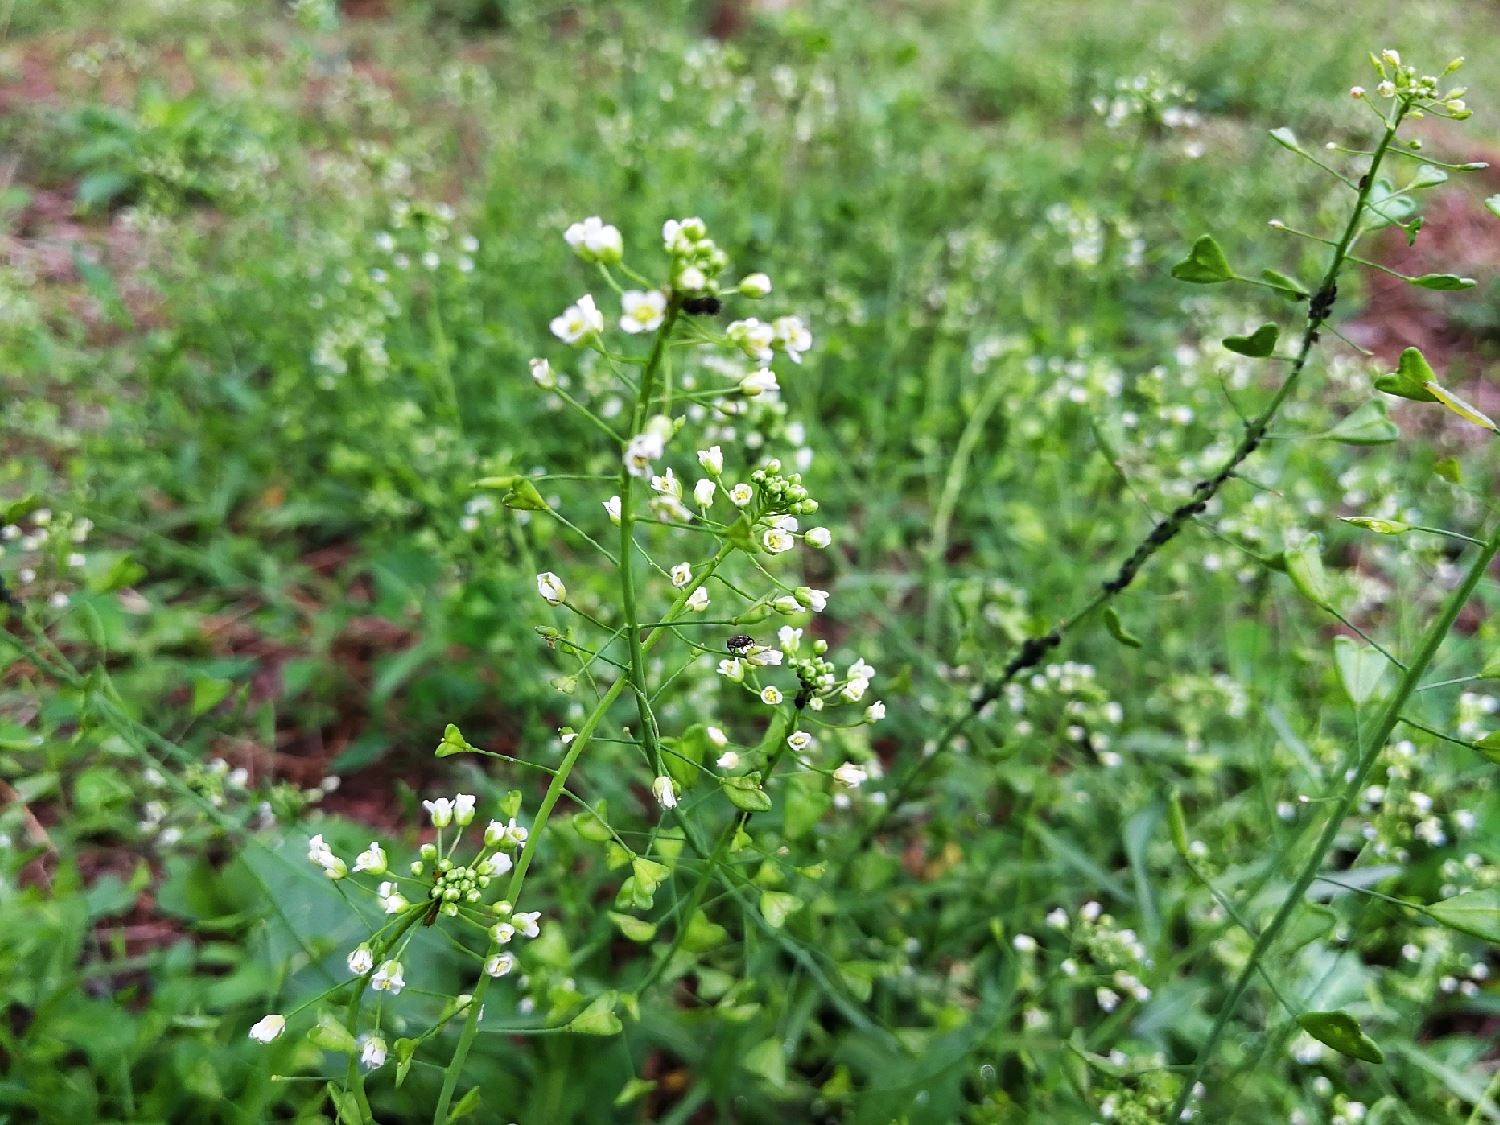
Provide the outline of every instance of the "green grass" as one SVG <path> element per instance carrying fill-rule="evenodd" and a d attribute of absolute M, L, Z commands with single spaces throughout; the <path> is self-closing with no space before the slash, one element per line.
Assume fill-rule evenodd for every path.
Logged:
<path fill-rule="evenodd" d="M 344 1057 L 305 1041 L 318 1006 L 273 1046 L 248 1041 L 250 1024 L 345 983 L 344 956 L 369 931 L 303 856 L 314 832 L 350 858 L 375 835 L 404 857 L 425 825 L 420 800 L 462 789 L 491 807 L 513 788 L 531 815 L 596 687 L 536 631 L 593 641 L 535 597 L 538 571 L 561 572 L 580 603 L 608 610 L 616 579 L 566 529 L 473 487 L 480 478 L 542 472 L 617 476 L 620 462 L 588 422 L 533 386 L 527 360 L 545 354 L 597 403 L 609 376 L 549 336 L 549 319 L 599 281 L 562 243 L 566 225 L 594 213 L 621 228 L 630 262 L 654 262 L 663 218 L 700 214 L 739 270 L 770 273 L 777 307 L 810 323 L 816 347 L 721 445 L 741 465 L 773 452 L 801 469 L 835 543 L 791 568 L 834 597 L 816 628 L 840 661 L 868 659 L 890 716 L 878 727 L 825 735 L 828 752 L 901 776 L 1027 638 L 1076 609 L 1231 447 L 1278 375 L 1218 343 L 1273 319 L 1294 339 L 1304 311 L 1263 290 L 1181 285 L 1168 271 L 1210 229 L 1242 272 L 1319 276 L 1327 249 L 1266 228 L 1270 218 L 1336 238 L 1351 197 L 1266 135 L 1288 125 L 1319 155 L 1326 139 L 1368 149 L 1378 131 L 1347 88 L 1374 85 L 1365 51 L 1394 45 L 1421 66 L 1466 53 L 1473 122 L 1421 126 L 1429 154 L 1462 162 L 1494 151 L 1497 21 L 1460 4 L 1249 4 L 1185 12 L 1182 5 L 800 4 L 754 13 L 727 43 L 704 39 L 711 6 L 414 4 L 318 26 L 269 3 L 1 5 L 0 502 L 29 536 L 44 506 L 53 534 L 33 552 L 3 540 L 0 573 L 46 637 L 0 648 L 0 982 L 0 1106 L 19 1120 L 315 1120 L 334 1111 L 319 1075 L 343 1087 Z M 1451 538 L 1376 535 L 1336 519 L 1360 514 L 1483 536 L 1495 480 L 1494 445 L 1441 408 L 1376 395 L 1368 362 L 1327 334 L 1296 395 L 1250 463 L 1116 603 L 1131 648 L 1095 620 L 1003 695 L 927 770 L 913 800 L 883 814 L 877 778 L 840 808 L 822 775 L 785 771 L 733 889 L 705 880 L 690 846 L 654 900 L 654 937 L 633 942 L 609 916 L 625 874 L 564 799 L 526 888 L 548 922 L 517 975 L 497 982 L 459 1089 L 484 1088 L 479 1120 L 1095 1121 L 1160 1121 L 1255 943 L 1222 905 L 1258 929 L 1277 911 L 1379 706 L 1352 703 L 1333 640 L 1356 626 L 1398 655 L 1412 652 L 1466 559 Z M 1498 1121 L 1488 944 L 1402 908 L 1500 884 L 1495 763 L 1467 746 L 1495 726 L 1493 680 L 1422 690 L 1326 863 L 1331 875 L 1293 915 L 1207 1072 L 1199 1121 L 1369 1121 Z M 1489 346 L 1462 326 L 1493 323 L 1484 188 L 1457 176 L 1417 248 L 1468 222 L 1473 262 L 1426 262 L 1482 282 L 1394 314 L 1366 275 L 1342 283 L 1334 324 L 1415 323 L 1444 383 L 1494 412 Z M 568 785 L 643 852 L 664 843 L 624 700 Z M 385 1008 L 388 1038 L 418 1035 L 474 984 L 473 960 L 436 926 L 405 957 L 413 987 Z M 713 659 L 697 660 L 659 701 L 664 734 L 716 722 L 747 752 L 764 734 L 764 714 L 722 689 Z M 366 1080 L 378 1120 L 429 1117 L 462 1019 L 425 1042 L 399 1088 L 392 1062 Z M 519 1031 L 564 1022 L 606 989 L 631 990 L 699 908 L 704 926 L 609 1039 Z M 1486 578 L 1430 672 L 1432 682 L 1496 672 L 1495 584 Z M 1190 124 L 1102 120 L 1092 101 L 1147 73 L 1192 92 Z M 1346 1009 L 1385 1052 L 1378 1067 L 1310 1046 L 1297 1013 Z M 547 501 L 598 534 L 612 481 L 543 482 Z M 1355 445 L 1326 435 L 1373 399 L 1390 402 L 1400 441 Z M 1335 617 L 1284 573 L 1314 533 Z M 504 760 L 431 756 L 447 723 Z M 700 787 L 683 803 L 706 834 L 731 813 Z M 1184 804 L 1198 878 L 1168 831 L 1171 792 Z M 765 925 L 762 891 L 797 900 L 783 926 Z M 1400 251 L 1390 233 L 1363 246 L 1378 261 Z"/>

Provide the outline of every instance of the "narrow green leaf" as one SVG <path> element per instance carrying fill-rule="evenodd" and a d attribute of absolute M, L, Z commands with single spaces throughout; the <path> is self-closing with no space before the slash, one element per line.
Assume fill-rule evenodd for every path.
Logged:
<path fill-rule="evenodd" d="M 1170 837 L 1174 847 L 1181 858 L 1191 862 L 1190 842 L 1185 815 L 1179 794 L 1175 789 L 1169 794 L 1167 816 Z"/>
<path fill-rule="evenodd" d="M 1203 235 L 1195 242 L 1188 256 L 1172 268 L 1171 275 L 1175 279 L 1191 283 L 1208 284 L 1224 282 L 1232 279 L 1234 274 L 1220 246 L 1211 235 Z"/>
<path fill-rule="evenodd" d="M 1365 403 L 1324 434 L 1325 438 L 1346 444 L 1363 446 L 1385 444 L 1396 441 L 1400 435 L 1399 427 L 1390 419 L 1388 405 L 1384 400 L 1376 399 Z"/>
<path fill-rule="evenodd" d="M 1307 1012 L 1298 1017 L 1298 1025 L 1315 1039 L 1347 1056 L 1371 1063 L 1383 1063 L 1384 1055 L 1378 1045 L 1366 1035 L 1355 1018 L 1344 1011 L 1328 1012 Z"/>
<path fill-rule="evenodd" d="M 1248 335 L 1233 335 L 1225 337 L 1222 342 L 1227 349 L 1238 354 L 1254 358 L 1261 358 L 1269 356 L 1273 353 L 1279 337 L 1279 327 L 1271 323 L 1265 323 Z"/>
<path fill-rule="evenodd" d="M 1141 640 L 1129 632 L 1123 624 L 1116 609 L 1112 606 L 1106 606 L 1103 612 L 1103 619 L 1107 630 L 1116 641 L 1131 648 L 1142 648 Z"/>
<path fill-rule="evenodd" d="M 470 1115 L 480 1107 L 481 1099 L 481 1087 L 475 1086 L 469 1089 L 450 1110 L 447 1121 L 451 1123 Z"/>
<path fill-rule="evenodd" d="M 1427 908 L 1428 914 L 1449 928 L 1478 937 L 1492 943 L 1500 944 L 1500 888 L 1493 887 L 1464 893 L 1441 901 Z"/>

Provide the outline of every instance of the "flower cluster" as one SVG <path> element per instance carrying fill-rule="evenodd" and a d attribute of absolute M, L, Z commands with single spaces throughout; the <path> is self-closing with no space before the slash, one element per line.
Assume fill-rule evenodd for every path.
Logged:
<path fill-rule="evenodd" d="M 496 880 L 512 872 L 516 863 L 513 853 L 527 845 L 530 830 L 518 821 L 519 793 L 511 793 L 501 805 L 503 818 L 487 822 L 478 845 L 465 855 L 464 829 L 475 823 L 478 803 L 474 795 L 461 793 L 422 802 L 437 837 L 421 845 L 416 856 L 399 872 L 381 842 L 373 841 L 350 862 L 336 853 L 321 833 L 309 840 L 308 857 L 332 881 L 362 875 L 381 879 L 377 886 L 368 888 L 386 921 L 346 955 L 347 970 L 373 992 L 396 996 L 407 986 L 404 953 L 418 924 L 431 925 L 440 917 L 453 918 L 473 934 L 482 948 L 480 972 L 492 977 L 506 976 L 518 965 L 515 953 L 507 949 L 517 937 L 531 939 L 540 935 L 542 922 L 540 911 L 517 911 L 511 901 L 494 895 Z M 360 1038 L 355 1045 L 365 1069 L 377 1068 L 386 1058 L 385 1041 L 375 1031 Z M 273 1012 L 250 1029 L 250 1036 L 262 1042 L 272 1042 L 286 1029 L 286 1016 Z"/>
<path fill-rule="evenodd" d="M 1414 117 L 1428 112 L 1455 120 L 1463 120 L 1472 115 L 1463 97 L 1467 91 L 1465 87 L 1453 87 L 1445 91 L 1441 89 L 1442 80 L 1460 68 L 1465 60 L 1458 58 L 1449 63 L 1441 76 L 1422 75 L 1412 66 L 1403 64 L 1399 52 L 1386 48 L 1379 57 L 1371 56 L 1371 62 L 1380 79 L 1375 92 L 1381 99 L 1399 99 L 1410 107 Z M 1363 87 L 1355 86 L 1349 92 L 1356 100 L 1369 97 Z"/>

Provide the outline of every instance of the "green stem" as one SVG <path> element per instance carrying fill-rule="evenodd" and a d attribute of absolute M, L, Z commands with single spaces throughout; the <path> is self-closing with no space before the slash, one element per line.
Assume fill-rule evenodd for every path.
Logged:
<path fill-rule="evenodd" d="M 1262 443 L 1270 426 L 1296 388 L 1333 306 L 1337 279 L 1357 238 L 1377 172 L 1396 135 L 1406 109 L 1398 106 L 1374 152 L 1346 226 L 1336 243 L 1323 279 L 1313 294 L 1297 357 L 1267 406 L 1247 424 L 1239 443 L 1214 474 L 1197 482 L 1189 498 L 1156 524 L 1093 597 L 1071 615 L 1060 619 L 1049 631 L 1026 638 L 998 676 L 976 692 L 968 709 L 950 722 L 938 736 L 934 752 L 919 759 L 895 787 L 888 802 L 879 811 L 856 841 L 856 850 L 867 847 L 886 819 L 909 799 L 929 769 L 943 757 L 942 753 L 984 707 L 1001 696 L 1006 686 L 1027 670 L 1037 666 L 1078 626 L 1121 594 L 1135 579 L 1142 568 L 1200 514 L 1242 464 Z"/>
<path fill-rule="evenodd" d="M 1418 652 L 1408 666 L 1394 695 L 1387 701 L 1371 734 L 1358 751 L 1358 758 L 1313 849 L 1269 924 L 1262 930 L 1249 956 L 1195 1061 L 1192 1074 L 1183 1087 L 1167 1120 L 1178 1121 L 1190 1098 L 1193 1086 L 1201 1080 L 1234 1014 L 1260 964 L 1303 899 L 1364 786 L 1395 726 L 1401 721 L 1401 713 L 1474 590 L 1500 550 L 1500 521 L 1467 572 L 1462 583 L 1450 596 L 1437 619 L 1425 631 Z"/>

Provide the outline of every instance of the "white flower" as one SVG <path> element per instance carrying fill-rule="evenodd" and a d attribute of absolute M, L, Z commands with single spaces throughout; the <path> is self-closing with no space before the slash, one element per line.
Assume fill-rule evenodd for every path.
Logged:
<path fill-rule="evenodd" d="M 831 533 L 826 527 L 815 527 L 809 529 L 805 534 L 805 540 L 809 546 L 818 549 L 826 549 L 831 543 Z"/>
<path fill-rule="evenodd" d="M 511 857 L 503 852 L 498 853 L 485 857 L 476 864 L 476 869 L 479 874 L 494 877 L 502 876 L 510 871 L 514 865 Z"/>
<path fill-rule="evenodd" d="M 665 295 L 658 290 L 646 291 L 631 290 L 622 294 L 621 301 L 623 313 L 620 323 L 621 329 L 631 334 L 654 331 L 662 324 L 667 304 Z"/>
<path fill-rule="evenodd" d="M 860 677 L 849 681 L 842 690 L 843 697 L 850 702 L 859 702 L 863 697 L 869 686 L 869 680 Z"/>
<path fill-rule="evenodd" d="M 370 987 L 377 991 L 388 991 L 393 995 L 398 994 L 405 986 L 402 964 L 398 960 L 392 959 L 384 962 L 375 972 L 370 981 Z"/>
<path fill-rule="evenodd" d="M 798 316 L 783 316 L 772 322 L 772 328 L 775 343 L 780 345 L 786 352 L 789 359 L 796 363 L 800 363 L 802 354 L 812 347 L 812 335 Z"/>
<path fill-rule="evenodd" d="M 732 322 L 726 330 L 728 340 L 743 350 L 747 356 L 763 364 L 770 361 L 772 353 L 772 345 L 776 338 L 773 327 L 754 318 Z"/>
<path fill-rule="evenodd" d="M 454 804 L 449 798 L 444 797 L 429 801 L 423 800 L 423 806 L 428 812 L 433 826 L 440 829 L 448 826 L 453 821 Z"/>
<path fill-rule="evenodd" d="M 603 222 L 599 216 L 591 216 L 568 227 L 564 236 L 566 241 L 579 257 L 589 261 L 612 262 L 620 260 L 623 252 L 622 236 L 617 228 Z"/>
<path fill-rule="evenodd" d="M 674 588 L 682 588 L 689 584 L 692 580 L 691 566 L 686 561 L 672 566 L 670 570 L 670 578 Z"/>
<path fill-rule="evenodd" d="M 1381 97 L 1388 98 L 1394 97 L 1396 92 L 1396 88 L 1393 82 L 1388 80 L 1380 82 L 1377 86 L 1377 92 Z"/>
<path fill-rule="evenodd" d="M 721 476 L 723 469 L 723 456 L 721 447 L 716 444 L 706 449 L 697 451 L 696 456 L 703 469 L 715 477 Z"/>
<path fill-rule="evenodd" d="M 869 777 L 866 769 L 846 760 L 842 765 L 833 771 L 833 777 L 840 784 L 851 789 L 858 788 Z"/>
<path fill-rule="evenodd" d="M 514 955 L 508 952 L 502 952 L 488 959 L 485 964 L 485 971 L 489 976 L 497 978 L 506 976 L 514 970 L 516 963 Z"/>
<path fill-rule="evenodd" d="M 387 1045 L 385 1039 L 377 1034 L 367 1034 L 360 1037 L 359 1041 L 360 1053 L 360 1064 L 367 1070 L 377 1069 L 383 1065 L 387 1059 Z"/>
<path fill-rule="evenodd" d="M 1069 919 L 1068 915 L 1065 909 L 1059 907 L 1049 912 L 1046 916 L 1045 920 L 1048 926 L 1058 930 L 1064 930 L 1068 927 Z"/>
<path fill-rule="evenodd" d="M 769 685 L 763 689 L 759 694 L 761 701 L 766 704 L 772 706 L 779 705 L 783 700 L 783 695 L 781 691 L 773 685 Z"/>
<path fill-rule="evenodd" d="M 740 763 L 740 757 L 738 753 L 732 750 L 728 750 L 721 754 L 716 761 L 718 768 L 726 770 L 732 770 L 738 767 Z"/>
<path fill-rule="evenodd" d="M 664 453 L 664 441 L 661 435 L 653 429 L 631 437 L 627 445 L 624 456 L 624 461 L 631 475 L 637 477 L 645 477 L 650 475 L 652 462 Z"/>
<path fill-rule="evenodd" d="M 785 595 L 772 600 L 772 607 L 782 614 L 789 615 L 799 614 L 803 608 L 800 603 L 794 596 Z"/>
<path fill-rule="evenodd" d="M 664 809 L 671 809 L 677 807 L 678 800 L 672 778 L 665 776 L 659 776 L 652 783 L 652 792 L 659 805 Z"/>
<path fill-rule="evenodd" d="M 691 593 L 685 603 L 685 608 L 692 612 L 703 612 L 709 605 L 709 597 L 706 586 L 700 586 Z"/>
<path fill-rule="evenodd" d="M 353 868 L 355 872 L 367 872 L 377 875 L 385 873 L 387 865 L 387 858 L 380 844 L 373 840 L 367 849 L 357 856 Z"/>
<path fill-rule="evenodd" d="M 813 736 L 808 732 L 799 730 L 794 732 L 787 737 L 786 742 L 789 748 L 798 753 L 811 749 L 815 744 Z"/>
<path fill-rule="evenodd" d="M 474 820 L 476 799 L 474 795 L 460 793 L 454 797 L 454 822 L 461 827 L 466 826 Z"/>
<path fill-rule="evenodd" d="M 694 500 L 700 508 L 707 508 L 713 504 L 717 489 L 715 483 L 711 478 L 701 478 L 695 483 L 693 491 Z"/>
<path fill-rule="evenodd" d="M 829 595 L 827 591 L 820 590 L 807 587 L 797 587 L 794 591 L 794 595 L 801 604 L 819 613 L 824 612 L 828 602 Z"/>
<path fill-rule="evenodd" d="M 1095 992 L 1096 1000 L 1100 1008 L 1106 1012 L 1111 1012 L 1117 1007 L 1120 1000 L 1119 994 L 1112 989 L 1105 987 L 1098 987 Z"/>
<path fill-rule="evenodd" d="M 881 701 L 877 700 L 868 706 L 865 713 L 867 721 L 872 723 L 877 722 L 885 718 L 886 714 L 886 705 Z"/>
<path fill-rule="evenodd" d="M 309 842 L 308 858 L 323 868 L 328 879 L 339 880 L 348 874 L 348 867 L 341 858 L 335 855 L 320 834 L 313 837 Z"/>
<path fill-rule="evenodd" d="M 705 727 L 705 734 L 710 744 L 717 748 L 722 748 L 727 746 L 729 741 L 727 735 L 717 726 L 710 725 Z"/>
<path fill-rule="evenodd" d="M 876 677 L 876 670 L 860 657 L 848 667 L 847 674 L 852 679 L 856 678 L 869 681 Z"/>
<path fill-rule="evenodd" d="M 742 394 L 751 397 L 759 396 L 764 393 L 774 393 L 780 390 L 776 375 L 768 368 L 763 367 L 744 377 L 739 384 L 739 389 Z"/>
<path fill-rule="evenodd" d="M 498 821 L 492 821 L 487 825 L 484 836 L 485 843 L 492 847 L 510 847 L 524 845 L 530 833 L 512 817 L 507 824 L 502 824 Z"/>
<path fill-rule="evenodd" d="M 569 344 L 577 344 L 603 331 L 604 327 L 603 315 L 597 308 L 591 295 L 585 294 L 574 305 L 570 306 L 559 316 L 553 319 L 550 326 L 554 335 Z"/>
<path fill-rule="evenodd" d="M 662 232 L 664 247 L 670 254 L 681 255 L 692 253 L 707 235 L 706 225 L 702 219 L 696 216 L 675 220 L 664 221 Z"/>
<path fill-rule="evenodd" d="M 249 1032 L 251 1038 L 261 1043 L 268 1044 L 278 1038 L 284 1031 L 286 1024 L 286 1020 L 284 1016 L 277 1014 L 268 1014 L 252 1026 Z"/>
<path fill-rule="evenodd" d="M 559 605 L 567 599 L 567 589 L 559 576 L 552 572 L 543 572 L 537 576 L 536 581 L 537 589 L 540 596 L 551 605 Z"/>
<path fill-rule="evenodd" d="M 1381 57 L 1384 62 L 1393 66 L 1399 66 L 1401 61 L 1400 53 L 1396 50 L 1387 48 L 1382 50 Z"/>
<path fill-rule="evenodd" d="M 709 283 L 707 277 L 701 269 L 696 266 L 689 265 L 683 267 L 678 273 L 676 279 L 676 288 L 685 292 L 699 292 L 705 289 Z"/>
<path fill-rule="evenodd" d="M 529 939 L 533 939 L 539 936 L 540 929 L 539 924 L 540 912 L 517 912 L 512 918 L 518 932 L 523 936 Z"/>
<path fill-rule="evenodd" d="M 795 539 L 791 534 L 779 528 L 771 528 L 764 532 L 762 538 L 762 545 L 769 554 L 779 554 L 791 550 L 795 545 Z"/>
<path fill-rule="evenodd" d="M 720 675 L 736 683 L 744 681 L 744 669 L 741 662 L 737 657 L 720 660 L 717 670 Z"/>
<path fill-rule="evenodd" d="M 368 946 L 362 944 L 350 952 L 346 960 L 349 971 L 356 976 L 364 976 L 372 970 L 374 965 L 372 951 Z"/>
<path fill-rule="evenodd" d="M 663 474 L 652 476 L 650 482 L 653 491 L 661 495 L 680 498 L 682 491 L 681 482 L 676 479 L 673 471 L 669 466 Z"/>
<path fill-rule="evenodd" d="M 754 497 L 753 488 L 748 484 L 743 482 L 733 486 L 729 492 L 731 502 L 742 508 L 751 503 Z"/>
<path fill-rule="evenodd" d="M 760 299 L 772 293 L 772 283 L 767 274 L 759 272 L 745 276 L 739 283 L 738 289 L 741 295 L 751 299 Z"/>
<path fill-rule="evenodd" d="M 510 943 L 514 938 L 516 931 L 515 926 L 508 922 L 499 922 L 491 930 L 491 935 L 498 944 L 505 945 Z"/>
<path fill-rule="evenodd" d="M 755 646 L 747 654 L 745 658 L 748 664 L 755 667 L 767 667 L 780 666 L 784 658 L 783 652 L 777 649 L 761 646 Z"/>
<path fill-rule="evenodd" d="M 789 626 L 783 626 L 778 629 L 778 640 L 781 650 L 788 655 L 794 655 L 800 650 L 800 643 L 803 633 L 802 629 Z"/>
<path fill-rule="evenodd" d="M 1016 935 L 1012 940 L 1012 945 L 1017 951 L 1025 953 L 1029 952 L 1033 952 L 1038 948 L 1038 944 L 1035 938 L 1028 934 L 1021 933 Z"/>
<path fill-rule="evenodd" d="M 390 914 L 399 913 L 408 906 L 408 901 L 395 888 L 395 883 L 387 881 L 380 884 L 377 892 L 377 896 L 385 913 Z"/>
<path fill-rule="evenodd" d="M 602 503 L 611 522 L 618 526 L 621 519 L 621 499 L 617 494 Z"/>
<path fill-rule="evenodd" d="M 544 358 L 534 358 L 529 361 L 531 375 L 536 385 L 544 389 L 555 389 L 558 385 L 558 378 L 549 361 Z"/>

